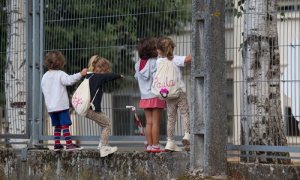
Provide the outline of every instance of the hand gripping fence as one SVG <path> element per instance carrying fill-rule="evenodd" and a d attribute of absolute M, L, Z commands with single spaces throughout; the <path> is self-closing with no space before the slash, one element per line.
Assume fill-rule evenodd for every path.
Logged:
<path fill-rule="evenodd" d="M 128 105 L 125 107 L 129 109 L 129 107 L 132 111 L 133 113 L 134 111 L 135 121 L 137 125 L 139 130 L 139 134 L 142 135 L 144 135 L 144 131 L 141 123 L 136 112 L 136 108 L 134 106 L 130 106 Z"/>

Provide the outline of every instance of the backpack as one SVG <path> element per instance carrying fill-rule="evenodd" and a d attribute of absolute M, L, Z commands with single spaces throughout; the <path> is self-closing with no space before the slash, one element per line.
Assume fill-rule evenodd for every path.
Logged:
<path fill-rule="evenodd" d="M 76 113 L 82 116 L 86 116 L 87 111 L 90 107 L 91 105 L 94 110 L 93 102 L 99 89 L 98 89 L 93 98 L 91 102 L 90 99 L 91 99 L 90 94 L 89 79 L 85 78 L 83 81 L 76 90 L 73 95 L 71 101 L 75 111 L 76 111 Z M 91 78 L 93 75 L 89 77 Z"/>
<path fill-rule="evenodd" d="M 178 73 L 174 64 L 174 63 L 166 58 L 162 58 L 165 60 L 161 60 L 161 61 L 157 66 L 157 70 L 154 76 L 153 81 L 151 88 L 151 92 L 161 99 L 172 99 L 177 98 L 179 97 L 179 93 L 181 89 L 180 86 L 180 81 Z"/>

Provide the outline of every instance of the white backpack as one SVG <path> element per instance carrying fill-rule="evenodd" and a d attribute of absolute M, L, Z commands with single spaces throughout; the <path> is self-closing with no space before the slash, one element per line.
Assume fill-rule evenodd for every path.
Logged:
<path fill-rule="evenodd" d="M 94 110 L 93 102 L 96 95 L 99 89 L 98 89 L 93 98 L 91 102 L 90 99 L 90 94 L 89 79 L 87 79 L 85 78 L 81 84 L 79 86 L 74 93 L 72 97 L 72 105 L 77 114 L 81 115 L 82 116 L 86 116 L 87 111 L 90 107 L 91 105 Z M 93 75 L 90 77 L 91 78 Z"/>
<path fill-rule="evenodd" d="M 180 81 L 179 76 L 174 63 L 166 58 L 163 58 L 159 64 L 158 62 L 157 69 L 157 70 L 154 76 L 153 81 L 151 88 L 151 92 L 161 99 L 170 99 L 177 98 L 179 97 L 179 93 L 181 89 L 180 86 Z"/>

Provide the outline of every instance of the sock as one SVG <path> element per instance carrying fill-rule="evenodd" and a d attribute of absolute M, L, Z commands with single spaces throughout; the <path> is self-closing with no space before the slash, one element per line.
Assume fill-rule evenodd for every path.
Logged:
<path fill-rule="evenodd" d="M 69 126 L 68 125 L 65 125 L 61 126 L 63 131 L 63 135 L 65 139 L 67 145 L 73 144 L 72 143 L 72 141 L 70 136 L 72 135 L 70 135 Z"/>
<path fill-rule="evenodd" d="M 54 138 L 55 144 L 60 144 L 61 129 L 61 126 L 55 126 L 54 131 Z"/>

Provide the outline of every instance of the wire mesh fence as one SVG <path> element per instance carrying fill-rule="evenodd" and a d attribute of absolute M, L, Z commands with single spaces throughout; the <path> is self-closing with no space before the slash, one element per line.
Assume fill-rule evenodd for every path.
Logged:
<path fill-rule="evenodd" d="M 235 1 L 227 3 L 227 14 L 226 49 L 227 60 L 231 61 L 232 95 L 233 96 L 232 103 L 229 109 L 229 130 L 229 144 L 234 144 L 233 149 L 238 151 L 238 157 L 257 158 L 266 159 L 270 158 L 286 159 L 290 157 L 299 159 L 297 148 L 300 142 L 298 125 L 299 109 L 299 100 L 298 92 L 300 76 L 298 75 L 299 63 L 299 56 L 300 18 L 299 1 L 278 0 L 277 7 L 271 11 L 263 7 L 271 7 L 272 3 L 267 4 L 267 1 L 247 1 L 245 4 L 240 1 Z"/>
<path fill-rule="evenodd" d="M 132 112 L 124 107 L 127 105 L 132 105 L 137 107 L 137 113 L 145 127 L 145 119 L 143 110 L 138 107 L 138 103 L 140 96 L 137 82 L 134 78 L 134 65 L 138 59 L 136 49 L 135 51 L 137 41 L 142 38 L 151 36 L 158 37 L 167 35 L 171 36 L 176 43 L 176 54 L 181 55 L 186 55 L 191 53 L 190 44 L 191 0 L 185 0 L 175 1 L 169 0 L 165 1 L 161 0 L 149 1 L 134 0 L 124 1 L 112 1 L 108 0 L 104 1 L 90 0 L 86 1 L 74 0 L 61 1 L 45 0 L 44 5 L 44 15 L 43 19 L 44 23 L 44 53 L 54 50 L 58 50 L 63 52 L 67 59 L 66 72 L 71 73 L 79 72 L 81 68 L 87 67 L 88 61 L 92 55 L 97 54 L 110 60 L 113 65 L 113 72 L 125 74 L 125 79 L 108 85 L 102 101 L 102 110 L 109 116 L 112 121 L 112 136 L 132 136 L 137 135 L 137 129 Z M 99 136 L 99 127 L 93 122 L 85 118 L 79 117 L 71 110 L 73 123 L 72 128 L 72 134 L 80 136 Z M 52 131 L 47 113 L 45 113 L 45 118 L 44 135 L 51 135 Z M 161 135 L 166 135 L 166 112 L 163 113 L 161 128 Z M 182 135 L 180 116 L 176 131 L 177 135 Z M 189 81 L 189 66 L 184 70 L 186 80 Z M 76 86 L 68 88 L 71 95 Z"/>
<path fill-rule="evenodd" d="M 27 76 L 26 59 L 26 20 L 25 16 L 26 12 L 24 1 L 19 1 L 24 3 L 19 3 L 16 1 L 1 1 L 0 6 L 0 33 L 1 37 L 0 46 L 0 79 L 1 83 L 0 90 L 0 129 L 1 134 L 7 134 L 13 137 L 25 137 L 28 135 L 26 109 L 27 104 L 26 103 L 27 82 L 26 80 Z"/>
<path fill-rule="evenodd" d="M 145 119 L 143 110 L 137 107 L 140 96 L 136 80 L 134 78 L 134 65 L 138 58 L 135 48 L 138 40 L 144 37 L 170 36 L 176 43 L 175 55 L 189 55 L 191 51 L 191 12 L 192 0 L 130 0 L 126 1 L 116 0 L 64 0 L 41 0 L 41 19 L 42 55 L 53 50 L 59 50 L 64 54 L 67 60 L 65 71 L 70 74 L 78 72 L 87 65 L 89 59 L 92 55 L 97 54 L 110 60 L 113 65 L 113 71 L 125 75 L 126 79 L 108 85 L 105 90 L 106 92 L 102 100 L 102 109 L 110 118 L 112 122 L 112 130 L 111 137 L 131 137 L 137 135 L 137 126 L 135 125 L 133 113 L 124 106 L 129 105 L 136 106 L 138 115 L 145 126 Z M 280 59 L 278 69 L 279 74 L 271 74 L 269 80 L 258 74 L 259 80 L 245 79 L 245 65 L 248 61 L 244 59 L 246 54 L 245 47 L 245 37 L 249 37 L 249 44 L 254 43 L 255 38 L 261 38 L 259 48 L 269 51 L 262 42 L 266 42 L 264 38 L 247 35 L 247 28 L 251 27 L 260 22 L 250 20 L 258 16 L 268 16 L 263 10 L 255 12 L 245 10 L 245 4 L 238 0 L 232 1 L 228 0 L 226 4 L 225 25 L 225 44 L 227 79 L 227 86 L 225 90 L 227 95 L 227 107 L 228 143 L 235 146 L 244 145 L 269 145 L 272 149 L 281 146 L 296 147 L 300 145 L 298 122 L 300 116 L 299 107 L 299 82 L 300 78 L 299 74 L 300 2 L 296 0 L 278 0 L 277 12 L 273 11 L 273 18 L 277 19 L 278 45 L 271 43 L 271 47 L 278 46 L 278 50 Z M 27 71 L 24 65 L 27 52 L 25 48 L 31 41 L 27 39 L 25 31 L 33 31 L 28 21 L 30 14 L 23 5 L 30 1 L 10 1 L 0 0 L 0 82 L 0 102 L 1 134 L 26 134 L 29 124 L 26 118 L 26 113 L 31 111 L 32 105 L 27 104 L 26 96 L 30 99 L 34 94 L 29 93 L 30 85 L 26 86 Z M 264 144 L 259 141 L 244 140 L 243 117 L 249 120 L 246 124 L 249 130 L 248 135 L 270 133 L 265 127 L 277 119 L 286 140 L 279 143 Z M 72 135 L 87 139 L 92 136 L 98 137 L 101 129 L 98 125 L 87 119 L 76 115 L 71 108 L 72 126 Z M 254 96 L 259 99 L 271 99 L 270 105 L 277 104 L 277 113 L 268 115 L 269 121 L 263 121 L 266 114 L 261 112 L 262 104 L 245 110 L 248 102 L 254 99 L 244 97 L 245 93 Z M 41 124 L 42 136 L 51 139 L 53 132 L 50 121 L 44 106 L 42 113 Z M 253 62 L 253 70 L 248 70 L 248 75 L 254 78 L 254 74 L 266 64 L 272 65 L 276 64 L 275 53 L 268 53 L 274 58 L 270 61 L 262 60 Z M 190 93 L 190 67 L 186 66 L 183 72 L 189 98 L 193 98 Z M 160 131 L 162 136 L 166 135 L 166 112 L 164 112 Z M 183 132 L 179 116 L 176 128 L 176 135 L 181 136 Z M 69 96 L 73 93 L 79 83 L 68 88 Z M 263 92 L 270 91 L 275 89 L 278 96 L 276 102 L 273 94 Z M 253 59 L 259 59 L 262 55 L 254 52 Z M 288 149 L 292 152 L 298 152 L 293 149 Z M 14 68 L 10 69 L 10 62 Z M 12 89 L 8 89 L 10 83 Z M 260 129 L 254 131 L 254 127 Z M 43 68 L 42 73 L 47 70 Z M 39 59 L 41 64 L 43 59 Z"/>

